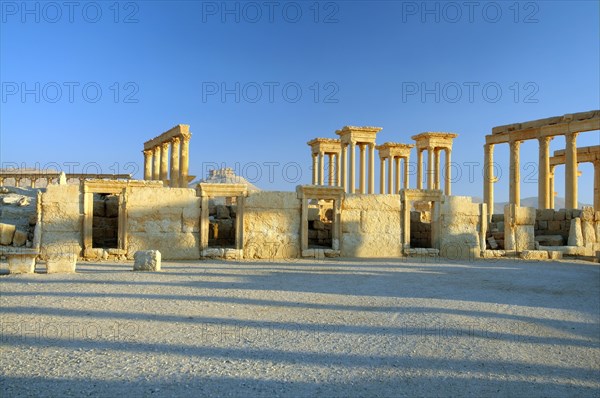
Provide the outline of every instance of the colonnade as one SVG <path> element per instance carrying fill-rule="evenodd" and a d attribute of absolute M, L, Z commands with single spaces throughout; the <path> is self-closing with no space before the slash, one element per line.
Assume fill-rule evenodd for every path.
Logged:
<path fill-rule="evenodd" d="M 441 190 L 441 152 L 445 150 L 445 160 L 444 191 L 445 195 L 451 195 L 451 156 L 453 140 L 459 135 L 453 133 L 439 132 L 426 132 L 413 136 L 412 139 L 416 141 L 417 151 L 417 189 L 423 189 L 423 152 L 427 151 L 428 158 L 427 165 L 427 190 L 434 190 L 432 189 Z"/>
<path fill-rule="evenodd" d="M 341 186 L 341 171 L 340 167 L 341 159 L 341 143 L 339 139 L 316 138 L 306 143 L 311 147 L 312 159 L 312 185 L 325 185 L 325 157 L 328 157 L 328 163 L 327 184 L 330 186 Z"/>
<path fill-rule="evenodd" d="M 375 183 L 375 146 L 376 134 L 383 129 L 379 127 L 367 127 L 345 126 L 341 130 L 337 130 L 336 134 L 340 136 L 341 152 L 341 166 L 340 170 L 341 180 L 341 186 L 344 187 L 346 192 L 353 193 L 357 193 L 356 180 L 356 147 L 359 147 L 359 176 L 358 193 L 366 193 L 373 194 Z M 369 153 L 368 168 L 367 163 L 366 155 L 367 149 Z M 349 156 L 349 166 L 348 163 L 348 154 Z"/>
<path fill-rule="evenodd" d="M 189 162 L 189 143 L 191 136 L 188 125 L 177 125 L 168 131 L 144 143 L 144 180 L 162 180 L 166 186 L 186 188 L 188 184 Z"/>
<path fill-rule="evenodd" d="M 400 178 L 403 174 L 403 182 L 402 189 L 409 189 L 409 168 L 410 152 L 414 145 L 387 142 L 375 148 L 379 151 L 380 165 L 380 194 L 386 194 L 386 160 L 387 162 L 387 194 L 397 194 L 401 188 Z M 401 161 L 403 161 L 403 172 L 401 175 L 400 166 Z"/>

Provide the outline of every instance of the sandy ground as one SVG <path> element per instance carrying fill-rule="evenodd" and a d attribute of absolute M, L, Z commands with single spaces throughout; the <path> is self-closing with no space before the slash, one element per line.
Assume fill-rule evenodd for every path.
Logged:
<path fill-rule="evenodd" d="M 0 277 L 0 396 L 130 396 L 233 396 L 242 397 L 311 396 L 338 397 L 359 396 L 600 396 L 600 268 L 594 263 L 501 261 L 451 262 L 431 258 L 426 262 L 403 259 L 364 261 L 342 259 L 333 261 L 253 262 L 200 261 L 163 263 L 162 273 L 133 273 L 131 263 L 81 263 L 77 275 L 4 275 Z"/>

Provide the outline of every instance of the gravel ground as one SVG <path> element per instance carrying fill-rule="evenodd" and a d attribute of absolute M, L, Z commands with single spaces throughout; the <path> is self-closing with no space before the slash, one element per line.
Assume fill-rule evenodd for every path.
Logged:
<path fill-rule="evenodd" d="M 265 396 L 340 396 L 600 396 L 600 268 L 594 263 L 501 261 L 453 262 L 397 259 L 364 261 L 340 259 L 336 260 L 280 262 L 229 262 L 221 261 L 165 262 L 161 273 L 133 273 L 131 263 L 80 263 L 77 274 L 4 275 L 0 277 L 0 393 L 1 397 L 28 396 L 166 396 Z"/>

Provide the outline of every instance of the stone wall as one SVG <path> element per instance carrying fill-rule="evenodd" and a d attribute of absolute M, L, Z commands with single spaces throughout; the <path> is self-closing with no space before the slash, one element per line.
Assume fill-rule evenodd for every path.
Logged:
<path fill-rule="evenodd" d="M 41 196 L 41 250 L 40 255 L 42 259 L 46 259 L 50 256 L 56 255 L 63 256 L 71 255 L 80 257 L 83 246 L 83 201 L 79 185 L 48 185 L 45 192 Z"/>
<path fill-rule="evenodd" d="M 342 225 L 341 256 L 346 257 L 398 257 L 402 255 L 401 240 L 401 203 L 398 195 L 382 195 L 346 194 L 345 198 L 342 203 L 341 221 Z"/>
<path fill-rule="evenodd" d="M 504 226 L 505 234 L 505 249 L 520 252 L 527 250 L 535 250 L 534 228 L 536 217 L 536 209 L 531 207 L 521 207 L 509 204 L 505 206 L 505 211 L 504 216 L 505 222 Z"/>
<path fill-rule="evenodd" d="M 471 197 L 459 196 L 445 196 L 439 207 L 439 224 L 437 238 L 441 257 L 452 259 L 468 259 L 479 258 L 481 249 L 480 242 L 481 218 L 481 205 L 477 203 L 472 203 Z"/>
<path fill-rule="evenodd" d="M 571 219 L 581 217 L 581 210 L 575 209 L 559 209 L 561 210 L 546 209 L 540 210 L 539 208 L 536 212 L 536 219 L 534 227 L 536 239 L 540 244 L 550 246 L 557 246 L 566 245 L 569 237 Z M 561 236 L 562 240 L 557 237 Z"/>
<path fill-rule="evenodd" d="M 298 258 L 300 253 L 300 233 L 301 211 L 301 201 L 294 192 L 260 191 L 251 193 L 245 200 L 243 219 L 244 258 L 251 259 Z"/>
<path fill-rule="evenodd" d="M 129 187 L 126 193 L 127 225 L 127 257 L 131 259 L 137 250 L 160 250 L 163 259 L 167 260 L 184 259 L 198 259 L 200 255 L 199 248 L 200 199 L 194 189 L 180 188 L 169 188 Z"/>

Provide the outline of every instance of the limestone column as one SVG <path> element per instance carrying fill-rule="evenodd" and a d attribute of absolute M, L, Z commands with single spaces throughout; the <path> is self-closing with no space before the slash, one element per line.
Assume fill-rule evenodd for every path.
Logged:
<path fill-rule="evenodd" d="M 342 187 L 344 192 L 348 192 L 347 187 L 347 173 L 348 169 L 347 164 L 347 145 L 342 143 L 341 148 L 341 185 Z"/>
<path fill-rule="evenodd" d="M 409 157 L 404 157 L 404 166 L 403 164 L 404 170 L 404 180 L 403 185 L 404 183 L 404 189 L 409 189 Z"/>
<path fill-rule="evenodd" d="M 365 144 L 361 144 L 359 145 L 360 155 L 360 168 L 359 179 L 360 177 L 359 184 L 359 192 L 362 194 L 366 193 L 366 153 Z"/>
<path fill-rule="evenodd" d="M 555 181 L 555 166 L 553 165 L 551 166 L 550 166 L 548 187 L 548 204 L 550 209 L 554 209 L 555 205 L 554 197 Z"/>
<path fill-rule="evenodd" d="M 172 141 L 171 151 L 170 172 L 170 187 L 181 187 L 180 176 L 180 169 L 179 171 L 180 163 L 180 137 L 174 137 Z"/>
<path fill-rule="evenodd" d="M 578 188 L 577 179 L 578 179 L 577 172 L 578 165 L 577 158 L 577 148 L 576 143 L 577 133 L 569 133 L 565 135 L 566 139 L 566 147 L 565 152 L 566 156 L 565 167 L 565 207 L 568 209 L 573 209 L 578 207 L 578 197 L 577 192 Z"/>
<path fill-rule="evenodd" d="M 318 177 L 318 157 L 317 159 L 318 154 L 313 152 L 312 155 L 312 185 L 317 185 Z"/>
<path fill-rule="evenodd" d="M 432 147 L 428 147 L 427 149 L 428 153 L 427 176 L 427 189 L 432 190 L 434 186 L 434 151 Z"/>
<path fill-rule="evenodd" d="M 494 211 L 494 166 L 494 162 L 493 158 L 494 154 L 494 144 L 485 144 L 484 147 L 484 201 L 487 205 L 488 209 L 488 214 L 490 218 Z"/>
<path fill-rule="evenodd" d="M 160 145 L 161 149 L 160 154 L 161 152 L 160 171 L 160 175 L 159 179 L 166 183 L 167 182 L 168 164 L 168 158 L 169 144 L 170 143 L 166 142 Z"/>
<path fill-rule="evenodd" d="M 549 209 L 549 178 L 550 170 L 549 147 L 551 137 L 538 137 L 539 145 L 539 158 L 538 189 L 538 209 Z"/>
<path fill-rule="evenodd" d="M 152 178 L 152 150 L 145 150 L 143 151 L 144 157 L 144 180 L 151 180 Z"/>
<path fill-rule="evenodd" d="M 157 146 L 153 148 L 153 165 L 152 180 L 159 180 L 160 176 L 159 174 L 160 164 L 160 146 Z"/>
<path fill-rule="evenodd" d="M 322 186 L 323 184 L 324 186 L 324 152 L 320 151 L 319 151 L 318 155 L 319 173 L 318 178 L 318 184 Z"/>
<path fill-rule="evenodd" d="M 368 193 L 370 194 L 374 194 L 375 188 L 375 144 L 371 143 L 367 146 L 369 146 L 369 159 L 368 182 Z"/>
<path fill-rule="evenodd" d="M 387 159 L 388 163 L 388 194 L 392 194 L 394 193 L 393 180 L 393 156 L 390 155 Z"/>
<path fill-rule="evenodd" d="M 593 163 L 594 167 L 594 204 L 594 210 L 596 211 L 600 211 L 600 160 L 597 160 Z"/>
<path fill-rule="evenodd" d="M 349 185 L 350 185 L 349 189 L 350 193 L 355 193 L 356 188 L 355 173 L 355 154 L 356 144 L 355 142 L 351 142 L 350 147 L 350 167 L 349 165 L 350 170 Z"/>
<path fill-rule="evenodd" d="M 509 200 L 510 204 L 515 204 L 516 206 L 520 206 L 520 153 L 519 153 L 521 141 L 510 141 L 510 171 Z"/>
<path fill-rule="evenodd" d="M 181 145 L 180 168 L 180 187 L 185 188 L 189 187 L 188 186 L 189 160 L 189 143 L 191 136 L 187 135 L 183 135 L 181 138 Z"/>
<path fill-rule="evenodd" d="M 15 178 L 15 187 L 18 187 L 16 188 L 20 187 L 20 184 L 21 178 Z"/>
<path fill-rule="evenodd" d="M 434 149 L 434 189 L 440 190 L 440 161 L 441 153 L 440 149 L 435 148 L 437 149 Z"/>
<path fill-rule="evenodd" d="M 451 194 L 451 154 L 452 150 L 449 148 L 445 149 L 446 153 L 446 157 L 445 162 L 446 160 L 445 173 L 445 195 L 450 196 Z"/>
<path fill-rule="evenodd" d="M 385 194 L 385 158 L 384 158 L 380 156 L 380 194 Z"/>
<path fill-rule="evenodd" d="M 423 158 L 422 151 L 421 149 L 417 149 L 417 189 L 423 189 Z"/>
<path fill-rule="evenodd" d="M 340 154 L 339 152 L 335 154 L 336 162 L 336 181 L 335 185 L 338 186 L 342 185 L 341 184 L 340 169 Z"/>
<path fill-rule="evenodd" d="M 333 153 L 327 153 L 328 157 L 329 163 L 328 161 L 329 167 L 329 175 L 328 182 L 329 186 L 333 186 L 334 184 L 334 172 L 335 172 L 334 168 Z"/>
<path fill-rule="evenodd" d="M 400 168 L 400 157 L 396 157 L 394 158 L 395 162 L 395 189 L 394 194 L 398 194 L 399 191 L 401 186 L 400 182 L 401 177 Z"/>

